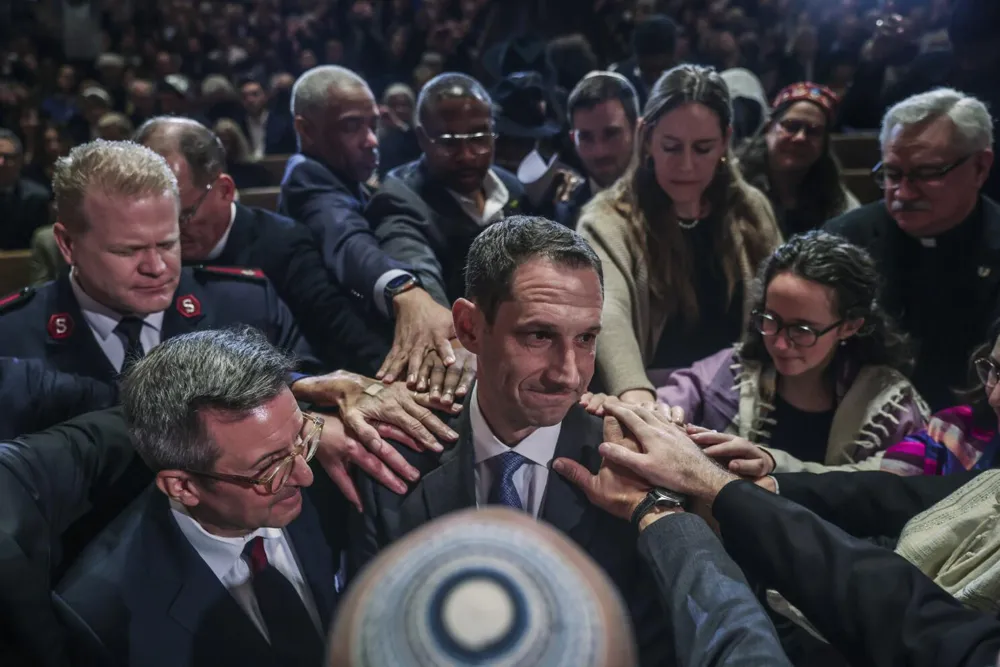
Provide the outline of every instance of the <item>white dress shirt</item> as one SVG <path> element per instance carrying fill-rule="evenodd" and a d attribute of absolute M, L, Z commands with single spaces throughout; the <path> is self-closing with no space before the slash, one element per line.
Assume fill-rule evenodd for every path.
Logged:
<path fill-rule="evenodd" d="M 321 636 L 326 630 L 320 628 L 319 614 L 290 542 L 282 529 L 272 528 L 261 528 L 243 537 L 228 538 L 210 534 L 194 519 L 190 516 L 181 504 L 171 500 L 171 513 L 182 533 L 252 621 L 264 637 L 270 641 L 265 624 L 253 591 L 250 566 L 242 556 L 247 543 L 257 536 L 263 537 L 265 551 L 269 563 L 288 579 L 302 600 L 306 610 Z"/>
<path fill-rule="evenodd" d="M 215 260 L 221 255 L 224 250 L 234 224 L 236 213 L 236 204 L 231 202 L 231 215 L 229 223 L 224 233 L 218 242 L 208 254 L 206 258 L 208 260 Z"/>
<path fill-rule="evenodd" d="M 534 517 L 538 518 L 546 488 L 549 471 L 561 430 L 561 424 L 537 429 L 511 449 L 494 436 L 480 409 L 478 391 L 474 387 L 470 403 L 470 420 L 474 451 L 476 497 L 477 507 L 486 506 L 494 476 L 491 459 L 512 449 L 528 460 L 513 474 L 513 482 L 522 502 L 522 507 Z"/>
<path fill-rule="evenodd" d="M 88 325 L 99 345 L 113 367 L 120 372 L 125 358 L 127 342 L 114 331 L 124 315 L 105 306 L 86 294 L 75 278 L 75 273 L 71 272 L 70 281 L 72 290 Z M 146 354 L 160 342 L 164 313 L 160 311 L 146 316 L 143 320 L 144 325 L 139 339 Z"/>
<path fill-rule="evenodd" d="M 269 113 L 265 109 L 256 119 L 248 115 L 246 120 L 253 159 L 259 159 L 265 156 L 266 142 L 266 125 Z"/>
<path fill-rule="evenodd" d="M 509 201 L 509 192 L 501 180 L 493 171 L 489 170 L 483 184 L 484 193 L 486 198 L 484 207 L 481 214 L 475 197 L 467 197 L 449 189 L 448 191 L 456 200 L 466 214 L 480 225 L 484 227 L 502 217 L 503 209 Z"/>

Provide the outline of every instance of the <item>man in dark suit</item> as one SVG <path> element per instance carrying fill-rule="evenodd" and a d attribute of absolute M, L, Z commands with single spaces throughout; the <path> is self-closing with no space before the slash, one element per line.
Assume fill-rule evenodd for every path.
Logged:
<path fill-rule="evenodd" d="M 887 512 L 884 525 L 901 520 L 901 515 L 927 508 L 960 487 L 972 475 L 904 478 L 885 472 L 833 473 L 829 476 L 800 473 L 764 477 L 756 484 L 740 479 L 709 459 L 679 426 L 665 422 L 649 409 L 614 401 L 607 411 L 637 438 L 640 448 L 630 449 L 613 444 L 600 447 L 605 461 L 652 485 L 687 495 L 699 513 L 716 521 L 728 553 L 751 579 L 784 595 L 850 663 L 882 667 L 904 664 L 920 667 L 972 667 L 995 664 L 1000 646 L 1000 622 L 994 615 L 967 608 L 896 553 L 849 535 L 821 518 L 871 525 Z M 557 460 L 555 467 L 593 494 L 594 480 L 576 467 Z M 814 506 L 820 517 L 798 503 Z"/>
<path fill-rule="evenodd" d="M 393 346 L 377 376 L 389 382 L 401 377 L 415 382 L 428 352 L 434 350 L 445 362 L 455 356 L 448 341 L 454 337 L 449 309 L 435 303 L 406 265 L 393 259 L 380 246 L 362 212 L 371 192 L 366 184 L 378 165 L 377 127 L 379 112 L 373 95 L 366 82 L 348 69 L 337 66 L 320 66 L 307 71 L 296 82 L 292 92 L 292 109 L 300 151 L 289 159 L 282 183 L 278 211 L 306 225 L 318 240 L 326 269 L 360 301 L 367 313 L 396 319 Z"/>
<path fill-rule="evenodd" d="M 522 211 L 527 203 L 522 186 L 514 175 L 493 165 L 495 132 L 491 97 L 480 83 L 464 74 L 444 73 L 428 82 L 422 90 L 417 103 L 417 135 L 424 154 L 421 159 L 392 171 L 380 190 L 372 198 L 365 212 L 384 251 L 396 259 L 412 267 L 424 288 L 443 306 L 447 307 L 464 293 L 463 274 L 469 247 L 484 227 L 512 213 Z"/>
<path fill-rule="evenodd" d="M 369 375 L 377 371 L 390 345 L 364 321 L 354 303 L 326 271 L 315 240 L 306 228 L 290 219 L 262 209 L 247 207 L 235 201 L 235 185 L 226 171 L 225 152 L 219 139 L 211 130 L 193 120 L 171 117 L 160 117 L 149 121 L 136 133 L 136 141 L 164 156 L 177 178 L 182 208 L 180 241 L 183 262 L 188 265 L 226 266 L 261 269 L 298 322 L 306 339 L 328 367 L 343 368 Z"/>
<path fill-rule="evenodd" d="M 883 124 L 881 161 L 874 175 L 885 191 L 885 199 L 850 212 L 827 222 L 823 229 L 841 235 L 871 252 L 882 273 L 884 306 L 917 345 L 913 383 L 934 410 L 955 404 L 954 389 L 967 388 L 969 357 L 974 349 L 986 342 L 989 327 L 1000 315 L 1000 205 L 980 193 L 993 164 L 992 120 L 986 106 L 974 98 L 952 90 L 940 89 L 910 97 L 888 111 Z"/>
<path fill-rule="evenodd" d="M 0 298 L 0 345 L 7 355 L 44 359 L 57 370 L 111 381 L 131 361 L 167 338 L 190 331 L 242 323 L 260 328 L 274 344 L 298 357 L 310 372 L 320 368 L 288 309 L 260 271 L 246 271 L 237 276 L 220 269 L 181 269 L 180 260 L 179 206 L 176 179 L 163 158 L 146 148 L 131 143 L 98 141 L 75 148 L 55 173 L 55 194 L 61 217 L 53 228 L 61 253 L 73 270 L 53 282 Z"/>
<path fill-rule="evenodd" d="M 288 155 L 296 151 L 296 140 L 292 117 L 287 107 L 279 108 L 270 104 L 267 93 L 262 82 L 254 78 L 245 78 L 240 85 L 240 89 L 244 114 L 240 121 L 243 130 L 250 142 L 252 155 L 257 159 L 266 155 Z"/>
<path fill-rule="evenodd" d="M 23 159 L 23 147 L 19 138 L 11 131 L 0 128 L 0 204 L 4 219 L 0 223 L 0 250 L 17 250 L 29 248 L 34 230 L 49 222 L 49 193 L 43 185 L 22 177 Z"/>
<path fill-rule="evenodd" d="M 480 379 L 463 414 L 454 425 L 460 441 L 442 454 L 417 455 L 400 446 L 399 451 L 423 476 L 405 496 L 395 496 L 366 478 L 358 481 L 366 514 L 358 517 L 352 531 L 352 564 L 356 570 L 383 547 L 430 520 L 458 509 L 499 503 L 521 509 L 554 525 L 581 546 L 610 576 L 628 603 L 644 665 L 670 664 L 673 643 L 650 571 L 641 563 L 631 525 L 590 505 L 582 493 L 548 470 L 555 457 L 569 457 L 596 471 L 600 458 L 595 447 L 603 440 L 601 421 L 587 414 L 577 403 L 592 377 L 603 302 L 603 281 L 599 258 L 577 234 L 556 223 L 539 218 L 517 216 L 489 225 L 471 245 L 466 273 L 467 296 L 454 304 L 456 330 L 463 346 L 476 354 Z"/>

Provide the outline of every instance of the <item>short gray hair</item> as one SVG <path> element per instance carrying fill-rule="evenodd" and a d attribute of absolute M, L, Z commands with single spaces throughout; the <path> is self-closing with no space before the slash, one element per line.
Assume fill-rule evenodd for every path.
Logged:
<path fill-rule="evenodd" d="M 889 109 L 883 118 L 880 135 L 880 143 L 883 149 L 887 143 L 894 128 L 901 126 L 905 128 L 933 121 L 945 115 L 952 121 L 956 129 L 960 149 L 964 152 L 972 152 L 990 149 L 993 144 L 993 127 L 991 115 L 985 104 L 976 98 L 950 88 L 939 88 L 906 98 Z"/>
<path fill-rule="evenodd" d="M 152 350 L 126 373 L 121 383 L 121 397 L 125 415 L 137 452 L 146 464 L 156 472 L 167 470 L 211 471 L 219 456 L 219 451 L 206 432 L 202 416 L 207 410 L 241 416 L 278 396 L 286 386 L 288 375 L 293 366 L 290 358 L 270 344 L 260 331 L 248 326 L 229 329 L 198 331 L 169 339 Z"/>
<path fill-rule="evenodd" d="M 150 148 L 165 157 L 178 155 L 184 158 L 190 169 L 193 184 L 197 187 L 205 187 L 227 169 L 225 150 L 220 138 L 210 129 L 193 119 L 173 116 L 158 116 L 148 120 L 136 131 L 135 141 Z"/>
<path fill-rule="evenodd" d="M 360 88 L 370 90 L 364 79 L 354 72 L 344 67 L 333 65 L 325 65 L 312 68 L 301 75 L 296 81 L 292 88 L 291 95 L 291 116 L 301 116 L 305 117 L 320 113 L 324 113 L 329 102 L 335 93 L 342 90 L 349 90 Z"/>

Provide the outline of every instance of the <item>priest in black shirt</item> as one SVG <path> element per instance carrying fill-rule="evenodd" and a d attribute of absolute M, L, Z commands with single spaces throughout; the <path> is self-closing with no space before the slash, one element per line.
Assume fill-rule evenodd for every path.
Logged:
<path fill-rule="evenodd" d="M 1000 206 L 980 192 L 993 164 L 993 125 L 988 109 L 981 101 L 951 89 L 938 89 L 903 100 L 887 112 L 881 128 L 882 162 L 874 168 L 874 176 L 886 198 L 829 221 L 824 228 L 868 249 L 880 267 L 884 282 L 884 305 L 917 344 L 917 362 L 913 382 L 934 410 L 955 404 L 954 390 L 967 385 L 969 357 L 975 348 L 986 341 L 990 325 L 1000 314 Z"/>

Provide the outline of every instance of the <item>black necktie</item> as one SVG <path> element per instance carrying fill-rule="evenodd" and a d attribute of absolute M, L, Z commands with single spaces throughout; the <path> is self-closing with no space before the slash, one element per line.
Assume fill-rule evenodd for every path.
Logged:
<path fill-rule="evenodd" d="M 127 316 L 122 318 L 116 327 L 115 332 L 124 339 L 125 347 L 125 354 L 122 365 L 121 370 L 123 374 L 137 361 L 143 357 L 145 353 L 141 341 L 141 335 L 144 324 L 144 320 L 131 316 Z"/>
<path fill-rule="evenodd" d="M 252 585 L 261 615 L 268 632 L 272 648 L 277 652 L 294 660 L 294 665 L 321 665 L 323 658 L 323 642 L 301 598 L 289 580 L 267 560 L 263 538 L 258 536 L 247 543 L 243 555 L 250 566 L 252 577 Z"/>

